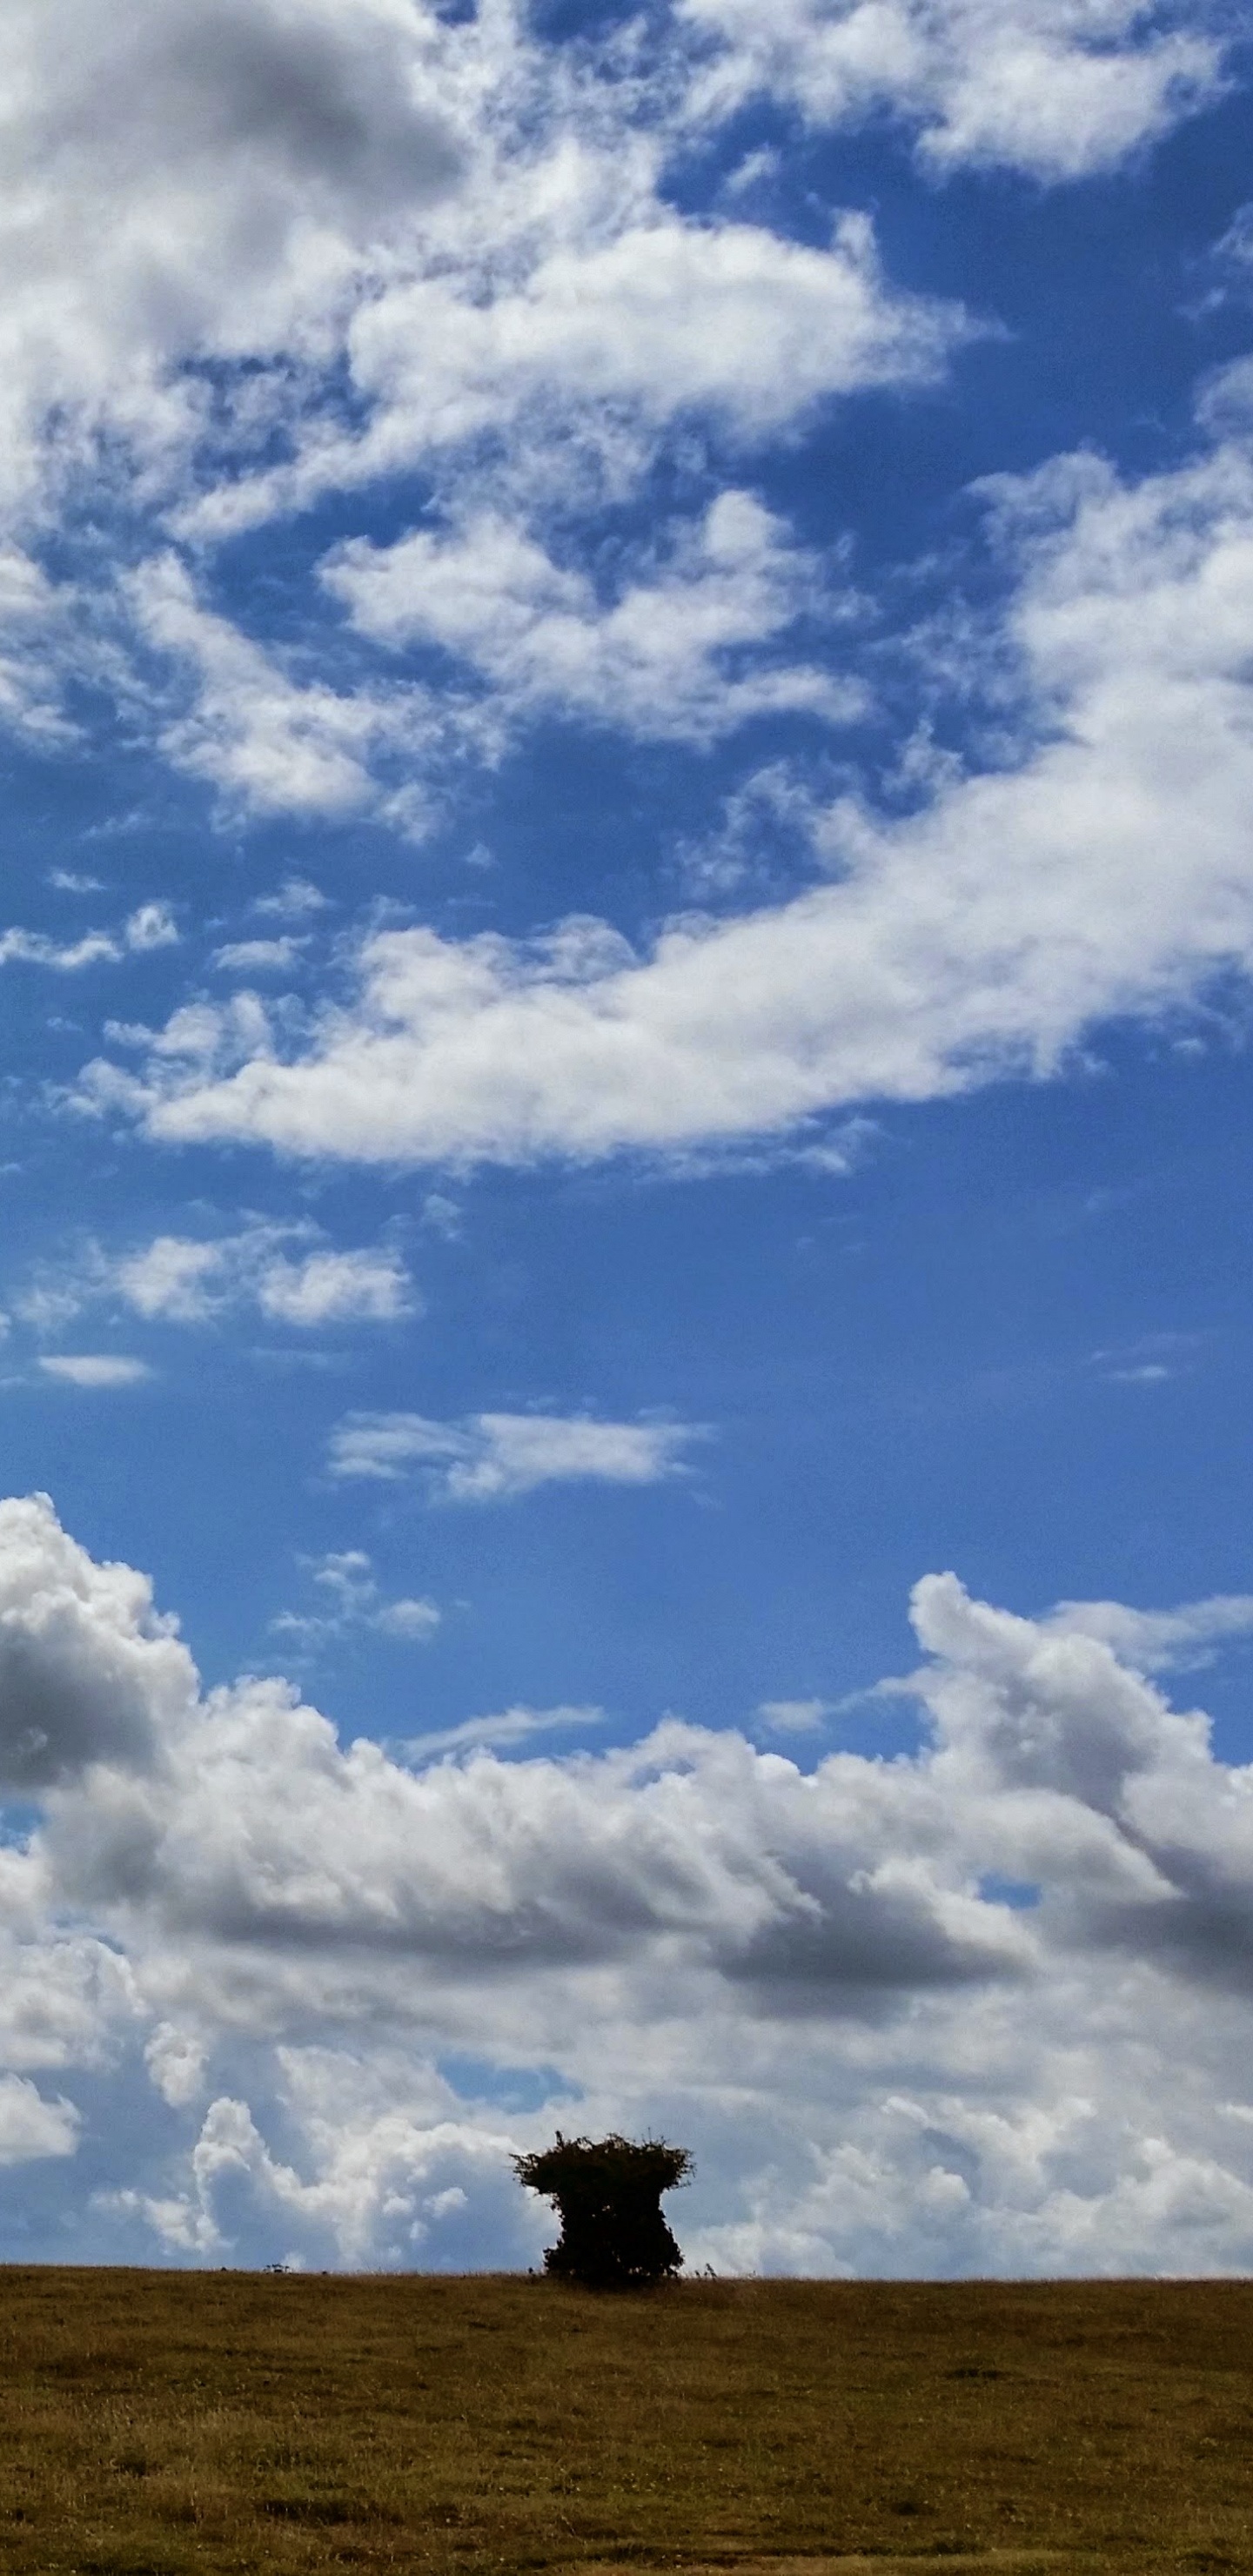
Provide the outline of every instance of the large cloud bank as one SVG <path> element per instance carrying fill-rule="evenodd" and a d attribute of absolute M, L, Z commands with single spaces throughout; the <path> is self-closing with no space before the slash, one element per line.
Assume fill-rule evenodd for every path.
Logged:
<path fill-rule="evenodd" d="M 342 1747 L 328 1719 L 274 1679 L 202 1694 L 188 1653 L 138 1573 L 92 1562 L 38 1497 L 0 1504 L 0 1735 L 6 1779 L 40 1813 L 4 1852 L 0 2153 L 64 2173 L 78 2137 L 77 2083 L 114 2089 L 120 2147 L 95 2196 L 104 2240 L 181 2258 L 463 2263 L 530 2259 L 535 2226 L 509 2188 L 507 2150 L 564 2123 L 663 2121 L 698 2147 L 702 2179 L 684 2213 L 688 2253 L 728 2268 L 1229 2269 L 1253 2264 L 1253 2109 L 1240 2084 L 1253 2011 L 1253 1774 L 1215 1760 L 1205 1717 L 1173 1708 L 1150 1669 L 1253 1623 L 1253 1603 L 1225 1600 L 1164 1617 L 1081 1603 L 1032 1621 L 973 1602 L 951 1573 L 917 1585 L 919 1751 L 887 1761 L 833 1751 L 808 1772 L 743 1735 L 666 1721 L 641 1745 L 508 1760 L 472 1742 L 419 1768 L 367 1739 Z"/>

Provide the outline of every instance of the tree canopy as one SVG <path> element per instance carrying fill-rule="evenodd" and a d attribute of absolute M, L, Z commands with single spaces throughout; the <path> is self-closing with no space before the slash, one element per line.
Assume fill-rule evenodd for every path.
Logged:
<path fill-rule="evenodd" d="M 661 2193 L 686 2182 L 694 2168 L 690 2151 L 659 2140 L 632 2141 L 614 2132 L 598 2142 L 585 2138 L 566 2139 L 559 2130 L 553 2147 L 512 2159 L 520 2182 L 556 2204 L 562 2221 L 559 2243 L 544 2253 L 546 2272 L 599 2288 L 641 2287 L 672 2276 L 682 2268 L 683 2255 L 660 2209 Z"/>

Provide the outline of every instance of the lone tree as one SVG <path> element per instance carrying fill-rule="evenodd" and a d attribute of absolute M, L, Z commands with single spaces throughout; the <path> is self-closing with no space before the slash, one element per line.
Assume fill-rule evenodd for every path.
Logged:
<path fill-rule="evenodd" d="M 566 2139 L 559 2130 L 553 2147 L 512 2159 L 520 2182 L 556 2204 L 561 2217 L 561 2240 L 544 2254 L 547 2273 L 604 2289 L 647 2286 L 681 2270 L 684 2257 L 660 2209 L 660 2194 L 686 2181 L 694 2168 L 690 2152 L 657 2139 L 637 2143 L 615 2133 L 597 2142 L 584 2138 Z"/>

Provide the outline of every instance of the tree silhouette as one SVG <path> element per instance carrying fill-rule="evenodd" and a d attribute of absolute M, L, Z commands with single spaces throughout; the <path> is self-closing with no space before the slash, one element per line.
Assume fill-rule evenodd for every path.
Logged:
<path fill-rule="evenodd" d="M 676 2274 L 684 2259 L 660 2209 L 660 2194 L 686 2181 L 694 2168 L 690 2152 L 657 2139 L 635 2142 L 615 2133 L 597 2142 L 584 2138 L 566 2139 L 559 2130 L 554 2145 L 545 2151 L 512 2158 L 520 2182 L 556 2204 L 561 2217 L 561 2240 L 544 2254 L 548 2274 L 604 2289 L 645 2286 Z"/>

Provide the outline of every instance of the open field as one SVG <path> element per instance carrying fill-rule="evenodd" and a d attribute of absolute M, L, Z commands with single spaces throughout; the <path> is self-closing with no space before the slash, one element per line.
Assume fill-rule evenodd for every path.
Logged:
<path fill-rule="evenodd" d="M 987 2574 L 1253 2570 L 1253 2283 L 883 2284 L 697 2281 L 643 2297 L 601 2298 L 526 2277 L 317 2278 L 12 2268 L 0 2273 L 0 2567 L 51 2576 L 180 2576 L 183 2570 L 425 2570 L 467 2576 L 500 2569 L 736 2568 L 741 2576 L 983 2569 Z"/>

